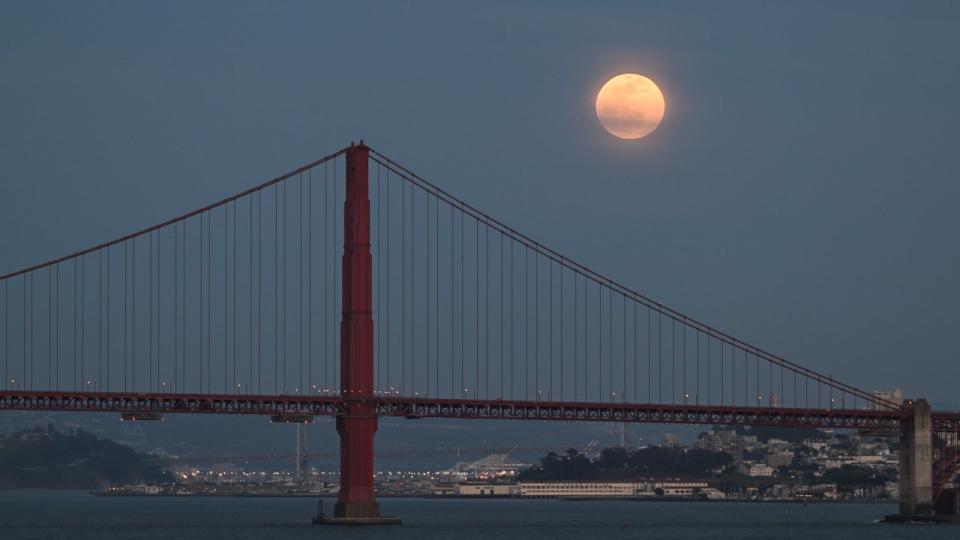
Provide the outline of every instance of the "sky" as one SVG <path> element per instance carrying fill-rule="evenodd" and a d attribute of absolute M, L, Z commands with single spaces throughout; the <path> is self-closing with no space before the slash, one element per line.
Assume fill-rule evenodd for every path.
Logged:
<path fill-rule="evenodd" d="M 907 395 L 960 405 L 955 391 L 960 380 L 960 210 L 957 89 L 960 84 L 960 6 L 951 2 L 476 2 L 5 2 L 0 5 L 0 272 L 6 272 L 141 228 L 232 194 L 359 140 L 546 245 L 672 307 L 797 362 L 867 390 L 901 387 Z M 604 131 L 594 115 L 594 97 L 606 79 L 623 72 L 638 72 L 658 82 L 668 108 L 660 128 L 644 139 L 623 142 Z"/>

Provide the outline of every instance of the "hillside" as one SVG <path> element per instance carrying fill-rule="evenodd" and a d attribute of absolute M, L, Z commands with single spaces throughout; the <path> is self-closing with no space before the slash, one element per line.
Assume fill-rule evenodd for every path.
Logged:
<path fill-rule="evenodd" d="M 138 453 L 128 447 L 106 439 L 100 439 L 84 431 L 60 432 L 49 426 L 44 429 L 39 428 L 18 432 L 6 437 L 0 436 L 0 489 L 22 488 L 71 489 L 94 489 L 113 484 L 166 482 L 170 480 L 169 476 L 157 465 L 150 462 L 150 456 Z"/>

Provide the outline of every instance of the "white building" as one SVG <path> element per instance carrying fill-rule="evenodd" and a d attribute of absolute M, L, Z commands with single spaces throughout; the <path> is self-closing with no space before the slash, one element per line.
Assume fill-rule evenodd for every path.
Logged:
<path fill-rule="evenodd" d="M 654 493 L 661 492 L 666 497 L 691 497 L 711 490 L 706 482 L 694 481 L 685 482 L 679 481 L 673 482 L 658 482 L 653 484 L 654 489 Z"/>
<path fill-rule="evenodd" d="M 744 463 L 741 467 L 741 471 L 742 473 L 752 477 L 774 477 L 775 469 L 765 463 Z"/>
<path fill-rule="evenodd" d="M 519 488 L 517 484 L 468 483 L 460 483 L 456 485 L 455 492 L 456 496 L 469 497 L 505 497 L 514 496 L 519 493 Z"/>
<path fill-rule="evenodd" d="M 538 498 L 615 498 L 634 497 L 640 491 L 646 491 L 646 483 L 608 482 L 520 482 L 519 487 L 519 493 L 521 497 Z"/>
<path fill-rule="evenodd" d="M 667 481 L 663 482 L 519 482 L 519 496 L 529 498 L 622 498 L 645 497 L 676 497 L 685 498 L 703 496 L 710 498 L 722 498 L 722 493 L 710 488 L 707 482 L 699 481 Z"/>

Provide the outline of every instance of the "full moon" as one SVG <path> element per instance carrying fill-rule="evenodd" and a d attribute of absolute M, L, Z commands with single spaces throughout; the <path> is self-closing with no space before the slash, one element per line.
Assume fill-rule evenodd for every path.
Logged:
<path fill-rule="evenodd" d="M 647 77 L 637 74 L 628 73 L 619 75 L 606 82 L 598 93 L 596 100 L 596 114 L 603 127 L 614 136 L 623 139 L 638 139 L 646 136 L 655 130 L 663 119 L 665 108 L 665 101 L 662 93 L 655 83 Z"/>

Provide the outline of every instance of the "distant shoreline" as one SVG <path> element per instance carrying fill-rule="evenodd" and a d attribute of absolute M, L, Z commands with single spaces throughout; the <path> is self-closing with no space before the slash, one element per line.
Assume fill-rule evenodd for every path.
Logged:
<path fill-rule="evenodd" d="M 395 495 L 379 494 L 377 499 L 463 500 L 500 500 L 539 501 L 554 500 L 564 502 L 609 502 L 613 501 L 643 503 L 663 502 L 668 503 L 784 503 L 805 505 L 810 504 L 896 504 L 896 501 L 876 499 L 844 500 L 811 500 L 773 499 L 712 499 L 672 497 L 668 498 L 628 497 L 531 497 L 501 496 L 441 496 L 419 495 Z M 111 493 L 88 491 L 90 495 L 101 497 L 177 498 L 197 497 L 202 498 L 214 497 L 229 498 L 313 498 L 336 499 L 336 494 L 324 494 L 294 493 L 286 494 L 272 493 L 229 494 L 223 493 L 192 493 L 186 494 L 164 493 L 153 494 L 137 493 Z M 57 490 L 61 491 L 79 491 L 77 490 Z"/>

